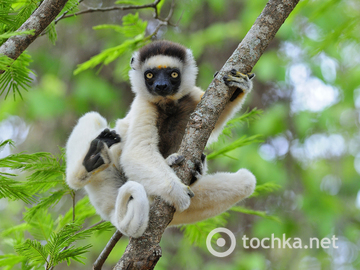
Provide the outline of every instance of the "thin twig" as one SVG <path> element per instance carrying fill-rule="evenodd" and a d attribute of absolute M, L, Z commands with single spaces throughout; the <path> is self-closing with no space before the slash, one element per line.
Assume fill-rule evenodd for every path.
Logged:
<path fill-rule="evenodd" d="M 103 8 L 93 8 L 91 7 L 85 10 L 80 11 L 73 14 L 66 15 L 61 18 L 62 19 L 71 17 L 88 13 L 99 12 L 105 12 L 117 10 L 124 10 L 139 9 L 152 8 L 156 9 L 156 8 L 158 4 L 161 0 L 155 0 L 154 2 L 150 4 L 140 5 L 119 6 L 115 6 Z"/>
<path fill-rule="evenodd" d="M 75 198 L 75 191 L 73 191 L 71 192 L 72 202 L 72 211 L 73 209 L 72 217 L 74 223 L 75 220 L 75 207 L 76 203 Z"/>
<path fill-rule="evenodd" d="M 59 20 L 63 19 L 66 15 L 68 13 L 71 11 L 82 2 L 85 0 L 79 0 L 77 4 L 70 8 L 70 9 L 66 11 L 59 17 L 53 22 L 56 24 L 57 24 Z"/>
<path fill-rule="evenodd" d="M 83 231 L 88 230 L 96 226 L 105 222 L 107 221 L 104 220 L 102 220 L 88 227 L 82 229 L 77 232 L 78 233 Z"/>
<path fill-rule="evenodd" d="M 117 230 L 110 239 L 109 241 L 94 263 L 93 266 L 93 270 L 101 270 L 104 263 L 115 246 L 116 244 L 120 239 L 123 235 L 120 231 Z"/>
<path fill-rule="evenodd" d="M 165 19 L 159 18 L 159 16 L 157 12 L 157 8 L 154 15 L 154 19 L 158 20 L 159 23 L 155 29 L 152 34 L 150 34 L 147 38 L 151 39 L 152 37 L 156 36 L 161 27 L 164 26 L 170 25 L 171 26 L 177 26 L 170 23 L 170 21 L 173 15 L 175 6 L 175 1 L 173 0 L 167 17 Z"/>
<path fill-rule="evenodd" d="M 172 0 L 172 1 L 168 16 L 164 19 L 162 17 L 161 19 L 156 5 L 155 10 L 154 19 L 158 20 L 158 21 L 162 22 L 166 25 L 175 26 L 173 27 L 178 26 L 170 22 L 171 17 L 172 18 L 175 7 L 175 0 Z"/>

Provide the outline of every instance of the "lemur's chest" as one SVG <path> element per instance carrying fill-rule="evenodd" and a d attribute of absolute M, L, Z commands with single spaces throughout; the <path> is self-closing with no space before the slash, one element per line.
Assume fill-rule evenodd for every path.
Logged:
<path fill-rule="evenodd" d="M 156 124 L 158 131 L 159 138 L 159 142 L 158 146 L 160 152 L 163 156 L 165 158 L 171 154 L 177 152 L 179 148 L 182 138 L 185 132 L 185 129 L 191 113 L 193 112 L 197 104 L 189 95 L 188 95 L 175 102 L 171 101 L 164 104 L 157 105 L 158 116 Z"/>

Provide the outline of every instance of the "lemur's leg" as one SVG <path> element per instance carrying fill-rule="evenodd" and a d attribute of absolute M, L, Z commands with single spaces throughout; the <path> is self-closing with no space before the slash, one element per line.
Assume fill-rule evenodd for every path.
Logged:
<path fill-rule="evenodd" d="M 226 106 L 224 110 L 220 116 L 210 137 L 208 143 L 209 144 L 216 141 L 218 137 L 221 133 L 227 121 L 231 119 L 237 111 L 241 110 L 241 107 L 245 100 L 246 95 L 252 90 L 252 79 L 256 76 L 253 74 L 243 74 L 235 70 L 231 70 L 228 75 L 224 76 L 223 79 L 226 85 L 230 87 L 235 87 L 237 88 L 234 93 L 230 99 L 230 102 Z"/>
<path fill-rule="evenodd" d="M 252 194 L 255 188 L 256 180 L 253 174 L 249 171 L 245 169 L 241 169 L 235 173 L 217 173 L 200 177 L 191 187 L 195 194 L 195 196 L 191 199 L 191 203 L 189 208 L 183 212 L 175 212 L 174 217 L 170 225 L 177 225 L 197 222 L 217 215 L 227 210 L 236 203 Z"/>
<path fill-rule="evenodd" d="M 131 181 L 127 181 L 124 185 L 120 187 L 118 193 L 115 205 L 114 215 L 111 216 L 111 222 L 124 234 L 136 238 L 141 236 L 147 228 L 149 216 L 149 201 L 145 190 L 143 186 L 137 182 Z"/>
<path fill-rule="evenodd" d="M 90 147 L 83 161 L 83 164 L 88 172 L 91 172 L 98 168 L 104 164 L 108 164 L 112 161 L 109 155 L 109 149 L 112 145 L 120 142 L 121 140 L 119 135 L 114 131 L 110 131 L 107 127 L 90 143 Z"/>
<path fill-rule="evenodd" d="M 71 188 L 78 189 L 86 185 L 91 175 L 86 169 L 83 165 L 84 159 L 89 149 L 91 141 L 99 135 L 107 126 L 107 121 L 99 114 L 95 112 L 89 112 L 79 119 L 78 123 L 73 130 L 68 140 L 66 147 L 66 158 L 67 160 L 66 177 L 67 182 Z"/>

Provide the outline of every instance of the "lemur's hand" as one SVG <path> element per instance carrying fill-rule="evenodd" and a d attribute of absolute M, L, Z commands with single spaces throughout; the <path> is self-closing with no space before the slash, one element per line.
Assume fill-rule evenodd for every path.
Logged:
<path fill-rule="evenodd" d="M 175 154 L 172 154 L 166 158 L 166 163 L 170 166 L 177 165 L 179 164 L 185 159 L 184 156 L 181 155 L 177 153 L 173 153 Z"/>
<path fill-rule="evenodd" d="M 109 157 L 108 150 L 112 145 L 120 142 L 121 140 L 120 136 L 114 131 L 110 131 L 109 129 L 105 129 L 90 143 L 90 147 L 83 161 L 83 164 L 87 171 L 90 172 L 100 167 L 101 165 L 110 163 L 110 159 Z"/>
<path fill-rule="evenodd" d="M 232 69 L 229 73 L 229 74 L 224 76 L 223 78 L 226 85 L 230 87 L 237 87 L 237 88 L 234 93 L 230 99 L 230 101 L 233 101 L 241 94 L 250 92 L 252 88 L 252 81 L 251 81 L 255 76 L 256 75 L 252 73 L 244 74 L 239 72 L 234 69 Z"/>
<path fill-rule="evenodd" d="M 162 195 L 167 202 L 171 203 L 175 207 L 177 211 L 181 212 L 187 209 L 190 205 L 190 199 L 195 195 L 188 185 L 187 187 L 185 184 L 184 184 L 178 181 L 175 181 L 170 184 L 170 192 Z"/>

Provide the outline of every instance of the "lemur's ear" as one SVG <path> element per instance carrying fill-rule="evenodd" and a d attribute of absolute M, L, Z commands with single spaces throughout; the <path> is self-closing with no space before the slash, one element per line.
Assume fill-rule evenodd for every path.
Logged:
<path fill-rule="evenodd" d="M 135 70 L 134 66 L 133 66 L 135 58 L 133 56 L 130 61 L 130 64 L 131 68 Z"/>

